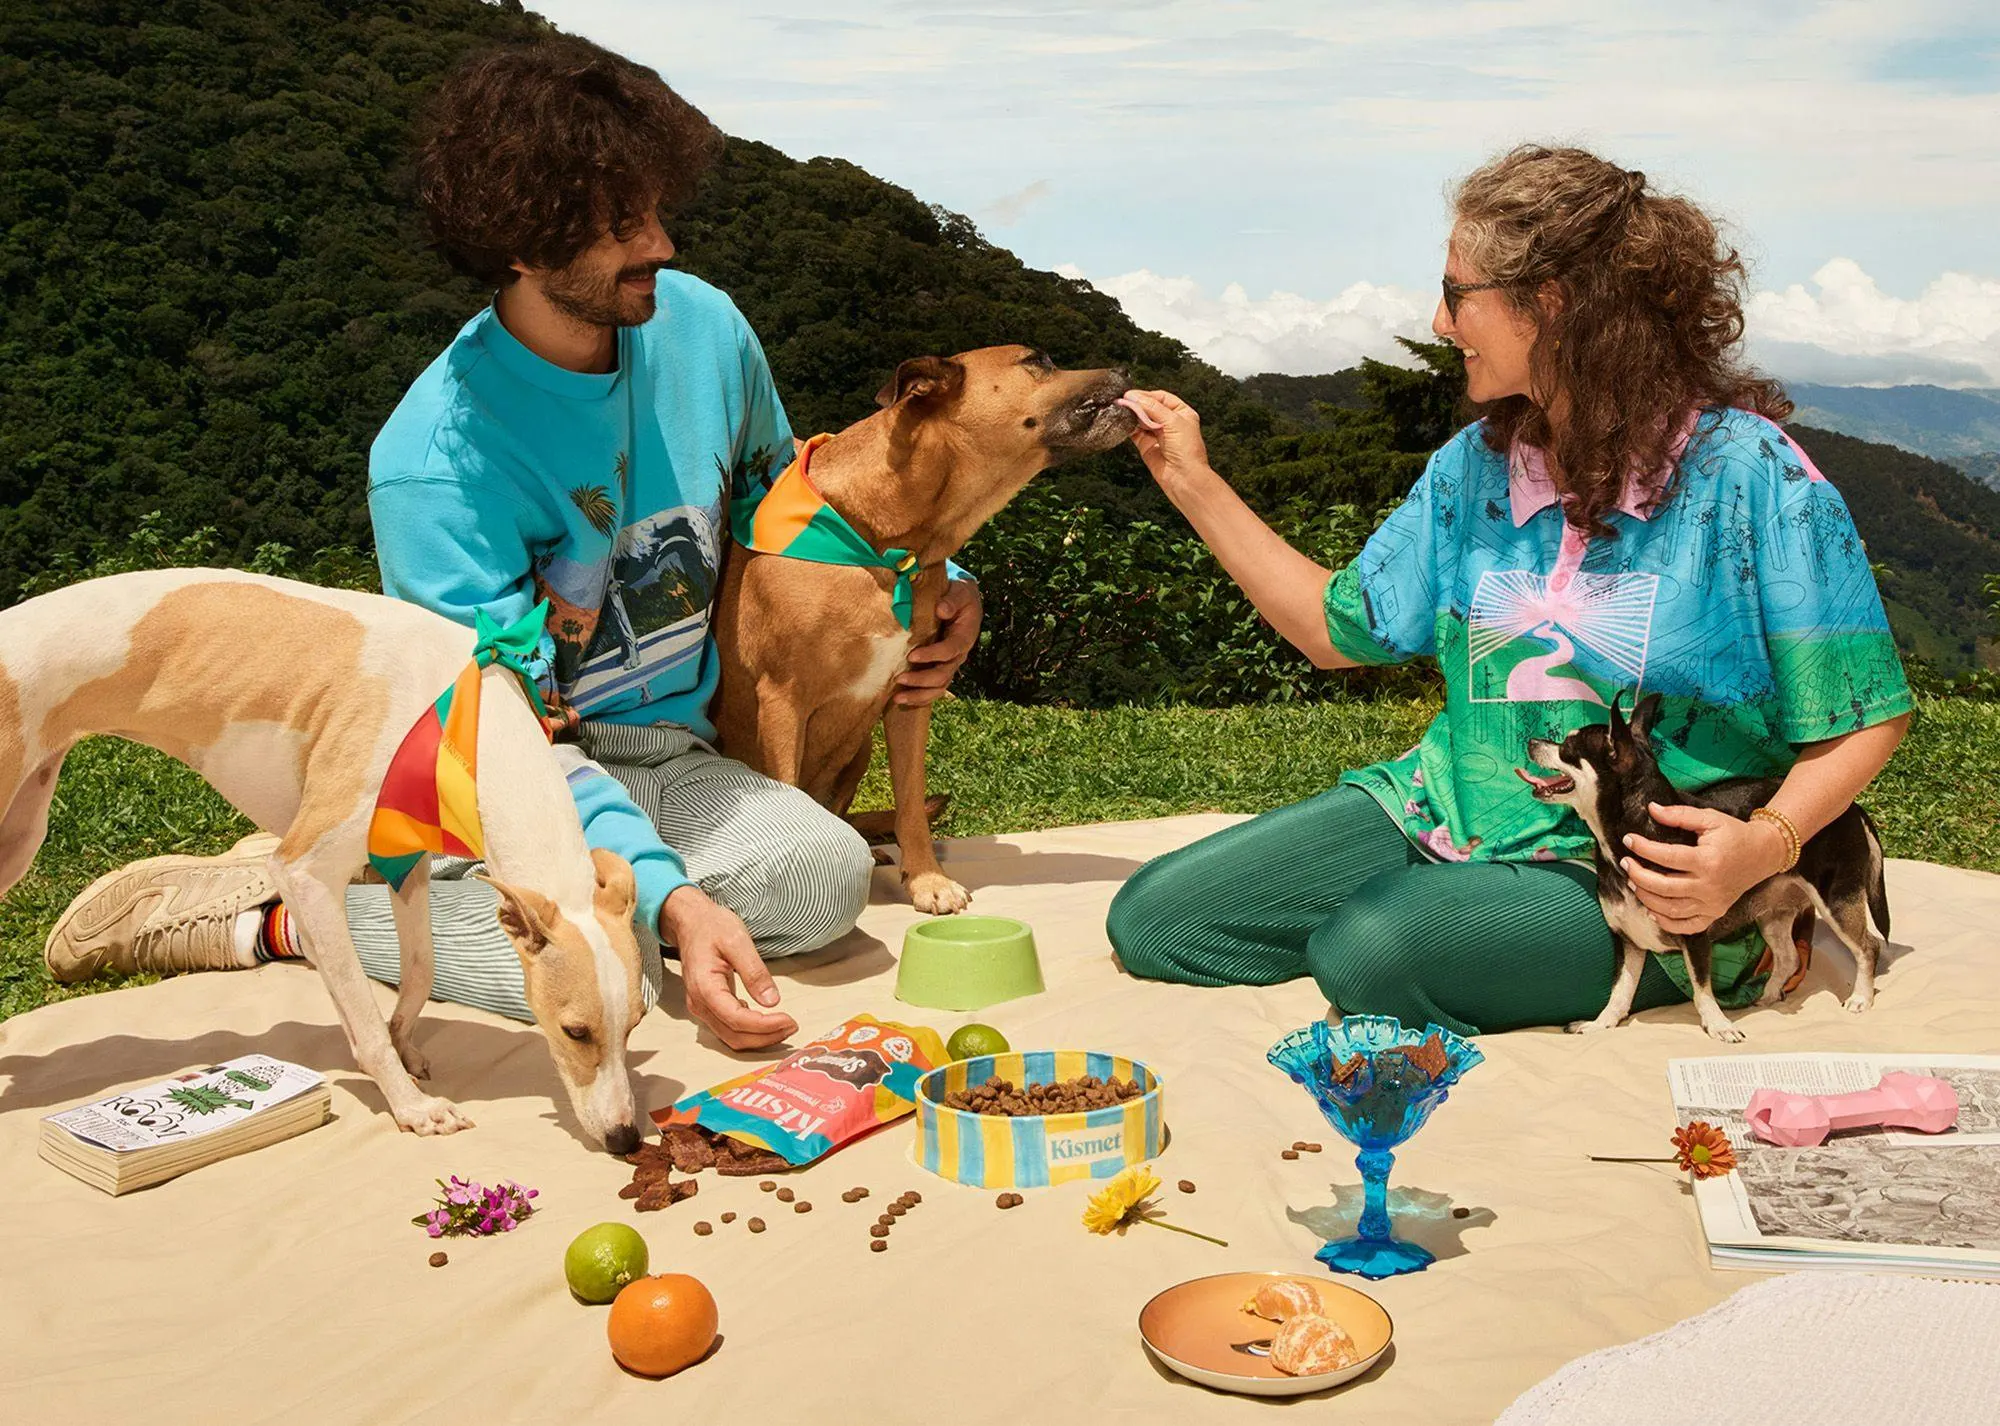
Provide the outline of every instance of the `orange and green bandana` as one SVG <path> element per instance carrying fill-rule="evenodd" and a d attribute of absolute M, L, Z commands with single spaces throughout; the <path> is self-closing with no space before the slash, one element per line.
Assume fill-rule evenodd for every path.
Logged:
<path fill-rule="evenodd" d="M 471 661 L 447 690 L 420 716 L 392 758 L 374 809 L 367 842 L 368 862 L 397 891 L 417 864 L 432 852 L 479 860 L 484 854 L 476 786 L 476 756 L 482 669 L 495 663 L 514 672 L 539 717 L 550 716 L 527 664 L 537 649 L 549 607 L 546 601 L 512 625 L 501 628 L 481 609 L 475 615 L 476 644 Z"/>
<path fill-rule="evenodd" d="M 759 498 L 755 492 L 734 498 L 731 510 L 732 536 L 739 545 L 755 551 L 829 565 L 886 569 L 896 574 L 891 606 L 901 626 L 908 630 L 912 625 L 915 577 L 920 567 L 916 554 L 903 548 L 879 551 L 830 506 L 811 483 L 808 467 L 813 453 L 832 437 L 823 433 L 807 440 L 794 460 Z"/>

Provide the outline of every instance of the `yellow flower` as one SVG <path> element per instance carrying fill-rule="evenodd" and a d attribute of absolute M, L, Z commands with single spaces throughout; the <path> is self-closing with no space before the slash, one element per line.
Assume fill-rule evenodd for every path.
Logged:
<path fill-rule="evenodd" d="M 1143 1201 L 1159 1188 L 1160 1180 L 1143 1166 L 1132 1166 L 1122 1171 L 1089 1200 L 1081 1221 L 1095 1234 L 1109 1234 L 1131 1221 Z"/>

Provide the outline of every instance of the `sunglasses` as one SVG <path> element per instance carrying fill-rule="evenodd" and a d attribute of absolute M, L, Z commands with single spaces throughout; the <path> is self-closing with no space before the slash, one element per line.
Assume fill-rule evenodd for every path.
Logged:
<path fill-rule="evenodd" d="M 1441 280 L 1444 304 L 1450 317 L 1455 321 L 1457 317 L 1460 304 L 1464 296 L 1477 291 L 1499 289 L 1508 284 L 1498 282 L 1456 283 L 1446 277 Z"/>

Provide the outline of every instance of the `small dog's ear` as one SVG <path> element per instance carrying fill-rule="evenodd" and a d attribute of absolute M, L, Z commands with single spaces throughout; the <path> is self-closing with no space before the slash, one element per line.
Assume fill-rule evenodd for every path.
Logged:
<path fill-rule="evenodd" d="M 605 849 L 593 849 L 591 853 L 596 879 L 595 906 L 601 912 L 615 918 L 629 918 L 636 903 L 635 877 L 630 864 L 622 857 Z"/>
<path fill-rule="evenodd" d="M 876 405 L 887 408 L 907 400 L 945 399 L 956 395 L 963 386 L 966 371 L 958 361 L 932 356 L 925 356 L 902 361 L 892 377 L 876 395 Z"/>
<path fill-rule="evenodd" d="M 1615 692 L 1609 707 L 1609 730 L 1614 743 L 1621 742 L 1628 736 L 1627 725 L 1620 707 L 1624 695 L 1622 689 Z"/>
<path fill-rule="evenodd" d="M 1630 723 L 1631 733 L 1635 740 L 1648 738 L 1658 719 L 1662 704 L 1662 694 L 1654 691 L 1639 702 L 1635 708 Z"/>
<path fill-rule="evenodd" d="M 491 877 L 475 873 L 475 878 L 491 886 L 500 897 L 496 915 L 500 925 L 522 954 L 534 955 L 549 944 L 548 926 L 559 917 L 559 908 L 547 898 L 531 890 L 514 887 Z"/>

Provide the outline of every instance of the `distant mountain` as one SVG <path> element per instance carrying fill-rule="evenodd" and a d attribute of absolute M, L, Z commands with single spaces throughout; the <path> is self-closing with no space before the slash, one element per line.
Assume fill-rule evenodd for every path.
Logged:
<path fill-rule="evenodd" d="M 1794 418 L 1800 423 L 1911 451 L 1950 463 L 1993 488 L 2000 489 L 2000 390 L 1948 389 L 1924 384 L 1881 388 L 1821 385 L 1797 381 L 1786 386 L 1799 408 Z"/>
<path fill-rule="evenodd" d="M 1997 653 L 1989 601 L 1982 588 L 1985 576 L 2000 572 L 2000 492 L 1978 484 L 1950 465 L 1893 447 L 1796 424 L 1791 433 L 1843 495 L 1873 562 L 1886 566 L 1880 586 L 1900 647 L 1943 667 L 1958 668 L 1980 659 L 1991 666 Z"/>
<path fill-rule="evenodd" d="M 1242 380 L 1243 388 L 1301 429 L 1313 429 L 1325 424 L 1324 406 L 1343 410 L 1363 410 L 1367 404 L 1361 388 L 1362 371 L 1358 367 L 1321 375 L 1300 376 L 1265 372 Z"/>

